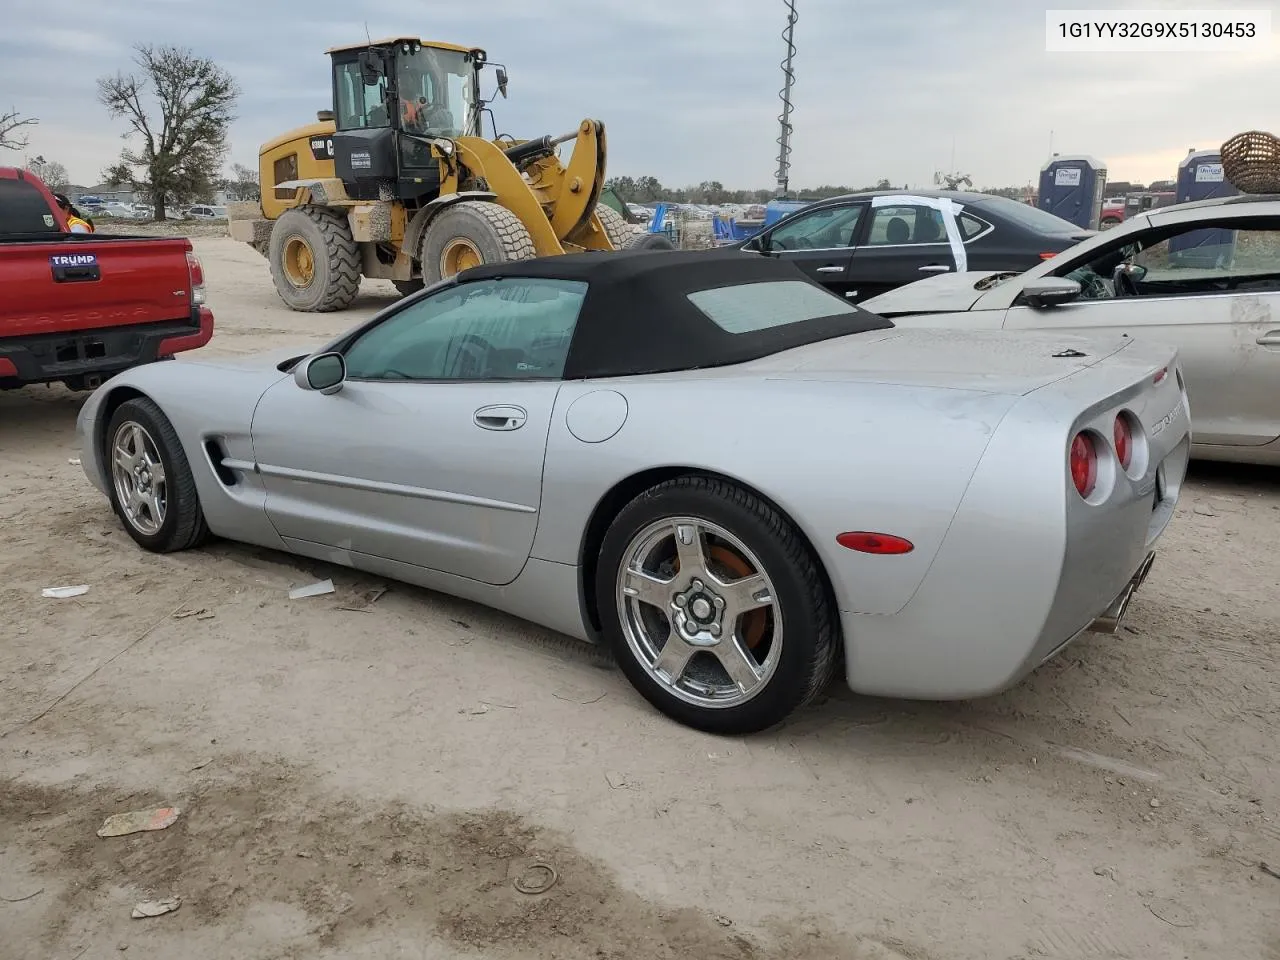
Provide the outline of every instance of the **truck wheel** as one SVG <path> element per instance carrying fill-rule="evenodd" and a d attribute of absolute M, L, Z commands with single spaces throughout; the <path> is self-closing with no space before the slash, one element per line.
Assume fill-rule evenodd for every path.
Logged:
<path fill-rule="evenodd" d="M 280 216 L 272 230 L 268 256 L 273 281 L 282 300 L 293 310 L 303 312 L 331 312 L 345 309 L 353 301 L 359 288 L 361 277 L 359 250 L 351 234 L 345 214 L 339 211 L 313 206 L 290 209 Z"/>
<path fill-rule="evenodd" d="M 152 552 L 165 553 L 198 547 L 209 535 L 191 469 L 181 443 L 170 421 L 151 399 L 140 397 L 123 402 L 114 413 L 108 425 L 103 453 L 109 479 L 110 500 L 126 531 L 140 546 Z"/>
<path fill-rule="evenodd" d="M 762 499 L 726 481 L 694 476 L 664 482 L 639 495 L 619 512 L 603 538 L 594 587 L 604 635 L 623 673 L 652 705 L 677 721 L 705 732 L 734 735 L 752 733 L 774 725 L 818 694 L 834 673 L 838 635 L 832 602 L 811 548 L 786 517 Z"/>
<path fill-rule="evenodd" d="M 484 201 L 461 201 L 440 212 L 429 224 L 423 239 L 421 261 L 425 283 L 434 283 L 475 266 L 530 259 L 536 256 L 536 250 L 528 230 L 515 214 L 495 203 Z"/>
<path fill-rule="evenodd" d="M 595 211 L 600 220 L 606 236 L 614 250 L 622 250 L 633 237 L 634 229 L 619 213 L 607 205 L 602 203 L 596 206 Z"/>
<path fill-rule="evenodd" d="M 644 232 L 634 235 L 622 248 L 629 251 L 640 250 L 673 250 L 677 248 L 665 233 L 653 233 Z"/>

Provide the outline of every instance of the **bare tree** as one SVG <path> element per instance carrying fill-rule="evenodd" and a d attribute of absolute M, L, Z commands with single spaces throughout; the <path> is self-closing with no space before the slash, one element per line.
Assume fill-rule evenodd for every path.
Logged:
<path fill-rule="evenodd" d="M 56 161 L 47 161 L 37 167 L 35 172 L 52 191 L 64 192 L 70 184 L 68 173 L 64 165 Z"/>
<path fill-rule="evenodd" d="M 152 200 L 156 220 L 165 220 L 167 204 L 181 204 L 211 194 L 227 150 L 227 136 L 239 90 L 233 78 L 212 60 L 194 55 L 187 47 L 138 45 L 134 60 L 142 74 L 118 74 L 98 79 L 99 97 L 113 118 L 125 117 L 130 127 L 119 162 L 104 171 L 104 178 L 110 182 L 129 183 Z"/>
<path fill-rule="evenodd" d="M 251 201 L 260 199 L 259 171 L 238 163 L 232 163 L 232 176 L 225 181 L 225 189 L 228 195 L 228 199 L 235 201 Z"/>
<path fill-rule="evenodd" d="M 15 108 L 5 112 L 0 112 L 0 149 L 19 150 L 25 149 L 29 144 L 29 138 L 23 128 L 37 124 L 38 120 L 33 117 L 23 117 Z"/>

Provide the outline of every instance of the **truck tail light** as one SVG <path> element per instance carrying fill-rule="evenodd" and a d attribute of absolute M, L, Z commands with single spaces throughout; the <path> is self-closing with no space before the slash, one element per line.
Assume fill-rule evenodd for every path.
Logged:
<path fill-rule="evenodd" d="M 191 292 L 191 301 L 193 306 L 203 305 L 206 301 L 204 283 L 203 267 L 198 257 L 193 252 L 187 252 L 186 256 Z"/>

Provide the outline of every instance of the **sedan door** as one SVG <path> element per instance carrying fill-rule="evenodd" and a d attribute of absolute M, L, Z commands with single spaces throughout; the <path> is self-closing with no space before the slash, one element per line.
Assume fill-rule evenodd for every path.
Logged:
<path fill-rule="evenodd" d="M 948 238 L 946 214 L 936 207 L 923 205 L 908 198 L 886 204 L 884 198 L 879 198 L 864 222 L 861 235 L 850 262 L 845 293 L 855 303 L 938 273 L 954 271 L 957 267 L 957 257 Z"/>
<path fill-rule="evenodd" d="M 387 559 L 492 584 L 511 583 L 527 562 L 539 518 L 546 439 L 564 364 L 586 284 L 559 280 L 506 278 L 462 283 L 410 301 L 342 345 L 347 377 L 333 394 L 302 388 L 291 379 L 276 384 L 260 401 L 252 426 L 255 458 L 267 492 L 266 513 L 283 538 L 348 553 Z"/>
<path fill-rule="evenodd" d="M 749 251 L 766 253 L 793 262 L 814 280 L 836 293 L 844 294 L 849 288 L 848 270 L 854 250 L 852 245 L 868 205 L 866 201 L 852 201 L 844 203 L 834 203 L 800 211 L 776 225 L 744 246 Z"/>
<path fill-rule="evenodd" d="M 1017 302 L 1006 313 L 1005 327 L 1017 329 L 1048 329 L 1085 334 L 1101 329 L 1176 346 L 1179 351 L 1193 418 L 1193 439 L 1196 444 L 1254 446 L 1271 443 L 1280 437 L 1280 267 L 1274 251 L 1280 248 L 1280 218 L 1263 217 L 1248 219 L 1198 219 L 1179 227 L 1157 226 L 1125 238 L 1140 245 L 1139 253 L 1102 246 L 1084 259 L 1067 260 L 1054 274 L 1082 282 L 1081 299 L 1042 310 Z M 1222 231 L 1212 267 L 1182 264 L 1176 256 L 1179 238 L 1211 227 L 1234 227 Z"/>

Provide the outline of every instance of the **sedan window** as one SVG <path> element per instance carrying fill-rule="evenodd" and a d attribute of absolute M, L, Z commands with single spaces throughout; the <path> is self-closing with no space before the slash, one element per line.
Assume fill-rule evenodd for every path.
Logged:
<path fill-rule="evenodd" d="M 767 236 L 771 250 L 824 249 L 850 246 L 856 234 L 857 227 L 865 204 L 829 207 L 801 214 L 789 222 L 778 226 Z"/>
<path fill-rule="evenodd" d="M 945 222 L 941 211 L 934 208 L 911 204 L 884 206 L 876 209 L 867 240 L 867 245 L 910 245 L 940 243 L 947 242 Z"/>
<path fill-rule="evenodd" d="M 1141 235 L 1124 246 L 1107 248 L 1098 255 L 1059 274 L 1082 283 L 1082 299 L 1111 299 L 1127 296 L 1185 296 L 1240 291 L 1280 291 L 1280 218 L 1266 218 L 1252 221 L 1205 221 Z"/>
<path fill-rule="evenodd" d="M 561 378 L 587 285 L 583 282 L 549 279 L 505 278 L 460 284 L 410 304 L 356 339 L 344 353 L 350 380 L 516 380 Z"/>

